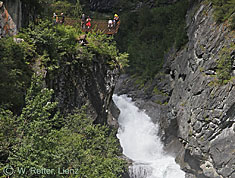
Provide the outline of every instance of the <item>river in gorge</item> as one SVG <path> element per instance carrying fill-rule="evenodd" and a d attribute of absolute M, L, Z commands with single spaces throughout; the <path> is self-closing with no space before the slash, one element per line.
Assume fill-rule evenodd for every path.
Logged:
<path fill-rule="evenodd" d="M 163 144 L 162 144 L 158 135 L 158 125 L 153 123 L 150 117 L 146 115 L 144 111 L 141 111 L 137 108 L 132 100 L 125 95 L 118 96 L 114 94 L 113 99 L 115 103 L 121 111 L 120 115 L 118 119 L 119 124 L 119 128 L 117 136 L 123 149 L 123 154 L 133 161 L 133 165 L 129 167 L 129 174 L 131 178 L 185 178 L 185 173 L 181 170 L 179 165 L 175 161 L 174 157 L 166 154 L 163 149 Z"/>

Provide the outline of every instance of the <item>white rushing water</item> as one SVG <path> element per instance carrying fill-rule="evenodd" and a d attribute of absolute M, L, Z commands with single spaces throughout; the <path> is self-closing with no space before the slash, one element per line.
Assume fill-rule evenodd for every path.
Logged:
<path fill-rule="evenodd" d="M 115 103 L 121 111 L 118 121 L 120 126 L 117 136 L 123 149 L 123 153 L 135 163 L 129 168 L 131 178 L 184 178 L 185 174 L 175 162 L 173 157 L 165 154 L 163 150 L 163 145 L 157 135 L 158 131 L 158 126 L 152 122 L 150 117 L 147 116 L 144 112 L 139 110 L 134 104 L 131 99 L 124 95 L 120 96 L 114 95 L 113 99 Z"/>

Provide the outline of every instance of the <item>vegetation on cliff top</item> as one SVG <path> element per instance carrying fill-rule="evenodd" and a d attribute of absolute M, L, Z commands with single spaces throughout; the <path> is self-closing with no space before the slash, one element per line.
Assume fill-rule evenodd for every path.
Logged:
<path fill-rule="evenodd" d="M 39 67 L 47 71 L 51 71 L 59 69 L 59 67 L 65 63 L 65 58 L 70 59 L 65 65 L 77 65 L 78 67 L 82 65 L 90 66 L 94 55 L 101 55 L 110 67 L 125 66 L 127 65 L 128 54 L 119 52 L 116 47 L 116 44 L 112 38 L 102 34 L 92 33 L 87 34 L 87 38 L 86 39 L 88 42 L 86 46 L 79 44 L 78 39 L 83 33 L 80 29 L 62 25 L 55 26 L 48 21 L 42 21 L 37 25 L 30 25 L 29 28 L 25 29 L 16 36 L 25 40 L 19 43 L 14 42 L 12 37 L 0 39 L 0 49 L 1 83 L 0 93 L 1 101 L 0 105 L 12 110 L 16 114 L 23 108 L 25 92 L 30 83 L 30 77 L 32 74 L 32 69 L 38 70 L 34 67 Z M 40 64 L 34 64 L 38 62 Z"/>

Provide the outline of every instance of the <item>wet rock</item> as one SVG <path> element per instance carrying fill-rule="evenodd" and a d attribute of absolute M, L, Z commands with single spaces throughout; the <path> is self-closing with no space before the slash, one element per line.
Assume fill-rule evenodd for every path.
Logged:
<path fill-rule="evenodd" d="M 114 100 L 111 100 L 108 112 L 108 116 L 107 121 L 108 125 L 109 125 L 114 128 L 118 129 L 119 125 L 118 123 L 118 119 L 120 112 L 120 111 L 113 101 Z"/>
<path fill-rule="evenodd" d="M 219 178 L 221 178 L 216 171 L 212 164 L 213 163 L 211 163 L 208 161 L 205 162 L 205 163 L 200 166 L 200 167 L 203 171 L 204 175 L 208 177 Z"/>
<path fill-rule="evenodd" d="M 201 132 L 202 126 L 203 126 L 202 122 L 198 121 L 197 121 L 195 125 L 193 126 L 194 130 L 198 133 Z"/>
<path fill-rule="evenodd" d="M 231 174 L 233 173 L 234 169 L 235 161 L 234 157 L 235 143 L 234 145 L 235 139 L 235 135 L 234 131 L 235 125 L 234 123 L 233 126 L 229 128 L 224 129 L 215 139 L 211 141 L 211 146 L 210 153 L 212 157 L 214 162 L 215 168 L 219 169 L 218 173 L 219 172 L 221 174 L 226 172 L 226 177 Z"/>

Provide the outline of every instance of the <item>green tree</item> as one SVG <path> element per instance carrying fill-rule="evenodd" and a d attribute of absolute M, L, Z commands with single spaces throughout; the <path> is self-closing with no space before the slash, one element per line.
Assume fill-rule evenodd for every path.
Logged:
<path fill-rule="evenodd" d="M 1 67 L 0 74 L 0 108 L 4 107 L 10 109 L 15 113 L 18 113 L 21 108 L 23 107 L 24 103 L 24 98 L 27 87 L 30 85 L 30 80 L 32 72 L 29 65 L 29 61 L 33 56 L 33 48 L 24 42 L 20 43 L 16 43 L 10 36 L 9 38 L 4 38 L 0 39 L 0 69 Z"/>
<path fill-rule="evenodd" d="M 75 1 L 77 2 L 63 1 L 59 1 L 55 2 L 51 5 L 52 9 L 52 11 L 57 13 L 59 16 L 62 12 L 64 13 L 66 17 L 79 18 L 80 18 L 82 10 L 81 8 L 80 1 L 78 0 Z"/>
<path fill-rule="evenodd" d="M 40 168 L 47 167 L 48 163 L 50 164 L 50 160 L 52 156 L 50 153 L 51 146 L 50 141 L 50 134 L 56 126 L 60 125 L 60 121 L 59 114 L 55 111 L 57 103 L 51 101 L 51 96 L 53 91 L 43 87 L 42 77 L 34 75 L 32 79 L 32 83 L 27 93 L 26 99 L 26 106 L 23 108 L 22 113 L 16 120 L 17 124 L 17 135 L 16 142 L 9 157 L 10 162 L 12 166 L 16 167 L 29 168 L 33 167 Z M 17 177 L 24 177 L 27 175 L 30 176 L 28 171 L 26 175 L 14 175 Z"/>
<path fill-rule="evenodd" d="M 0 109 L 0 177 L 3 170 L 3 169 L 7 162 L 9 154 L 10 154 L 12 147 L 15 143 L 16 135 L 16 129 L 17 127 L 16 122 L 16 118 L 11 111 L 7 110 Z"/>
<path fill-rule="evenodd" d="M 53 91 L 43 87 L 42 77 L 34 75 L 32 79 L 32 83 L 27 93 L 26 100 L 26 105 L 23 109 L 22 113 L 18 118 L 12 117 L 12 113 L 6 112 L 1 112 L 1 116 L 4 116 L 0 123 L 2 128 L 0 135 L 0 139 L 9 138 L 2 143 L 0 153 L 8 156 L 9 164 L 17 170 L 18 167 L 25 168 L 26 170 L 25 174 L 20 174 L 17 172 L 12 176 L 17 178 L 30 177 L 68 177 L 68 174 L 61 174 L 61 169 L 74 170 L 78 173 L 72 172 L 69 177 L 115 178 L 121 177 L 126 167 L 125 161 L 120 158 L 121 152 L 120 152 L 118 140 L 115 135 L 116 131 L 111 129 L 105 125 L 95 125 L 92 123 L 92 119 L 86 116 L 85 109 L 76 110 L 74 114 L 70 114 L 64 118 L 57 112 L 57 102 L 52 102 L 51 97 Z M 30 172 L 30 168 L 43 169 L 55 169 L 55 174 L 40 174 L 36 175 Z M 10 136 L 5 133 L 11 128 L 4 126 L 7 123 L 17 129 L 9 132 Z M 9 151 L 9 144 L 12 143 L 11 149 Z M 9 166 L 6 163 L 1 166 Z"/>
<path fill-rule="evenodd" d="M 24 22 L 23 26 L 26 27 L 27 27 L 31 22 L 38 23 L 39 19 L 43 19 L 43 20 L 47 19 L 48 20 L 52 20 L 53 13 L 56 12 L 60 17 L 60 13 L 64 12 L 65 17 L 73 17 L 75 18 L 80 17 L 81 11 L 82 11 L 81 7 L 80 2 L 79 0 L 68 0 L 64 1 L 50 0 L 32 0 L 34 1 L 28 0 L 22 0 L 23 5 L 24 9 L 24 14 L 23 12 L 24 18 Z"/>
<path fill-rule="evenodd" d="M 138 9 L 132 12 L 128 11 L 124 12 L 120 17 L 121 21 L 121 25 L 118 33 L 116 38 L 118 46 L 121 51 L 127 51 L 129 54 L 129 66 L 127 69 L 128 72 L 132 74 L 136 74 L 146 80 L 153 78 L 161 68 L 163 63 L 164 57 L 170 48 L 174 47 L 178 50 L 187 42 L 186 25 L 185 21 L 185 17 L 188 7 L 188 0 L 181 0 L 174 3 L 170 4 L 165 0 L 157 0 L 153 8 L 150 8 L 144 5 Z M 138 3 L 138 0 L 137 0 L 128 5 L 132 8 L 132 5 Z"/>

